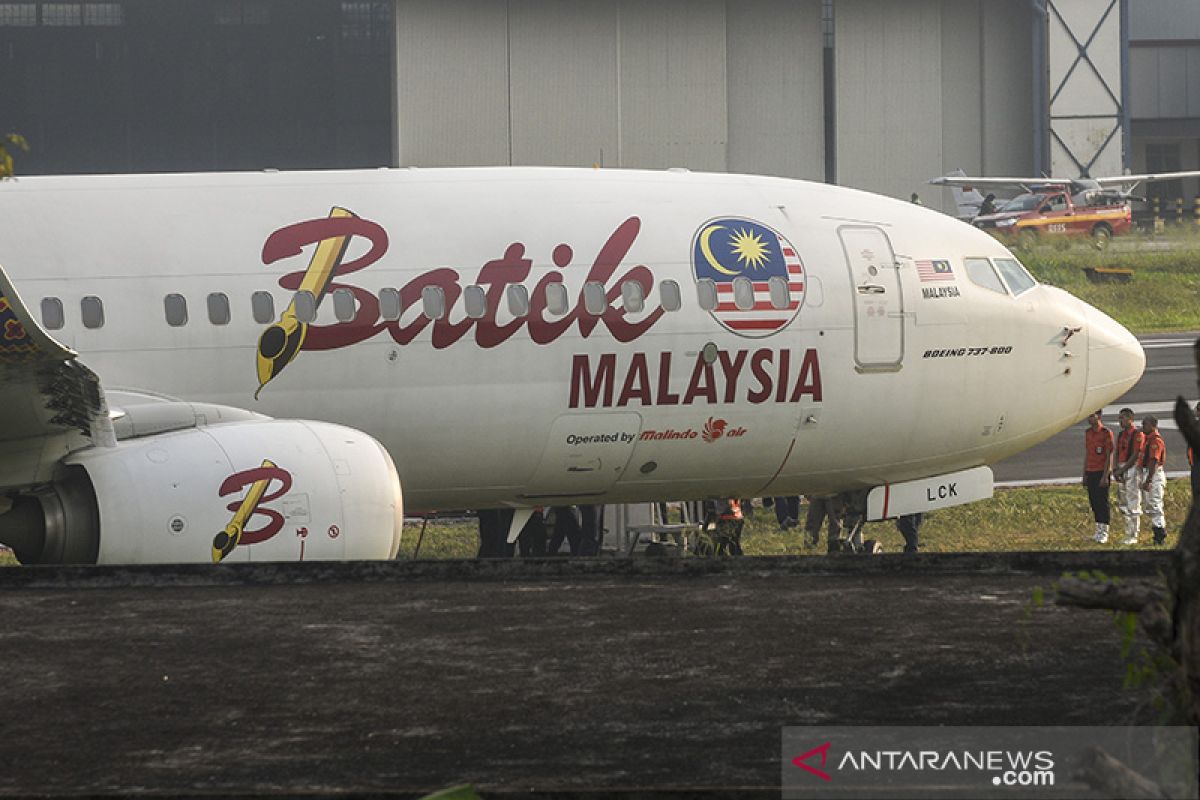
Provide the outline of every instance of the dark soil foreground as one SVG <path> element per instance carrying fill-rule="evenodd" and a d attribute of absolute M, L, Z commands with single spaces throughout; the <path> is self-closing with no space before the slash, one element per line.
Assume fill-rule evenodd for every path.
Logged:
<path fill-rule="evenodd" d="M 693 791 L 778 795 L 782 725 L 948 724 L 1063 725 L 1125 724 L 1153 720 L 1135 692 L 1122 688 L 1121 638 L 1108 613 L 1032 605 L 1035 586 L 1048 588 L 1063 571 L 1097 567 L 1113 575 L 1152 575 L 1166 567 L 1165 553 L 1039 554 L 650 561 L 463 562 L 172 568 L 0 569 L 0 794 L 406 794 L 472 781 L 485 795 L 533 790 L 551 793 Z"/>

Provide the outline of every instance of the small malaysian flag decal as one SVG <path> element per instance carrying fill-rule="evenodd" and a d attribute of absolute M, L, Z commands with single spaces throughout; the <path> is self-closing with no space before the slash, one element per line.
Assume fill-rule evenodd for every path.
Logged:
<path fill-rule="evenodd" d="M 921 282 L 952 281 L 955 279 L 949 260 L 919 260 L 915 262 L 918 277 Z"/>

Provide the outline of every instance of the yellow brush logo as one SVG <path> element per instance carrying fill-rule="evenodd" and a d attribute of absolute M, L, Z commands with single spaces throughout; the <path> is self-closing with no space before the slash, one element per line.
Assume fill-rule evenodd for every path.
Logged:
<path fill-rule="evenodd" d="M 296 299 L 286 309 L 281 315 L 279 322 L 270 326 L 261 334 L 257 350 L 257 374 L 259 386 L 255 393 L 256 400 L 265 385 L 278 375 L 295 357 L 303 345 L 310 322 L 300 320 L 296 311 Z M 345 255 L 351 235 L 341 235 L 320 240 L 312 257 L 297 292 L 309 292 L 314 299 L 314 313 L 325 295 L 338 267 Z M 346 209 L 335 206 L 329 213 L 329 218 L 344 218 L 357 216 Z"/>
<path fill-rule="evenodd" d="M 292 485 L 292 475 L 269 460 L 264 460 L 259 467 L 233 474 L 225 480 L 219 490 L 219 497 L 233 494 L 243 487 L 249 487 L 242 499 L 229 504 L 226 509 L 234 512 L 233 517 L 223 530 L 216 534 L 212 543 L 212 558 L 214 563 L 219 563 L 240 545 L 250 545 L 265 541 L 277 534 L 284 524 L 284 517 L 276 511 L 260 508 L 260 504 L 279 498 L 288 492 Z M 246 525 L 255 513 L 265 518 L 265 524 L 255 530 L 246 531 Z M 272 481 L 279 481 L 280 487 L 268 496 L 267 491 Z"/>

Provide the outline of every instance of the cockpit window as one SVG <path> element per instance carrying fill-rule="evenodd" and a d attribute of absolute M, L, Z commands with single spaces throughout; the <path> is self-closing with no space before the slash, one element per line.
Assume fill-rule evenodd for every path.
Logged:
<path fill-rule="evenodd" d="M 999 258 L 995 260 L 996 266 L 1012 294 L 1016 296 L 1034 287 L 1037 282 L 1017 260 L 1009 258 Z"/>
<path fill-rule="evenodd" d="M 973 283 L 1001 294 L 1005 294 L 1006 289 L 987 258 L 965 258 L 964 263 L 968 277 Z"/>

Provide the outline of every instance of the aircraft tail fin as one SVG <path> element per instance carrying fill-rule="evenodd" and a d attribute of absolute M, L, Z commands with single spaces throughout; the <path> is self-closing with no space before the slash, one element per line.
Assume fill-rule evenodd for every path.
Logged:
<path fill-rule="evenodd" d="M 967 186 L 951 186 L 956 205 L 958 218 L 969 221 L 979 214 L 979 210 L 985 198 L 977 189 Z M 957 169 L 947 175 L 955 177 L 965 177 L 965 172 L 961 169 Z"/>

